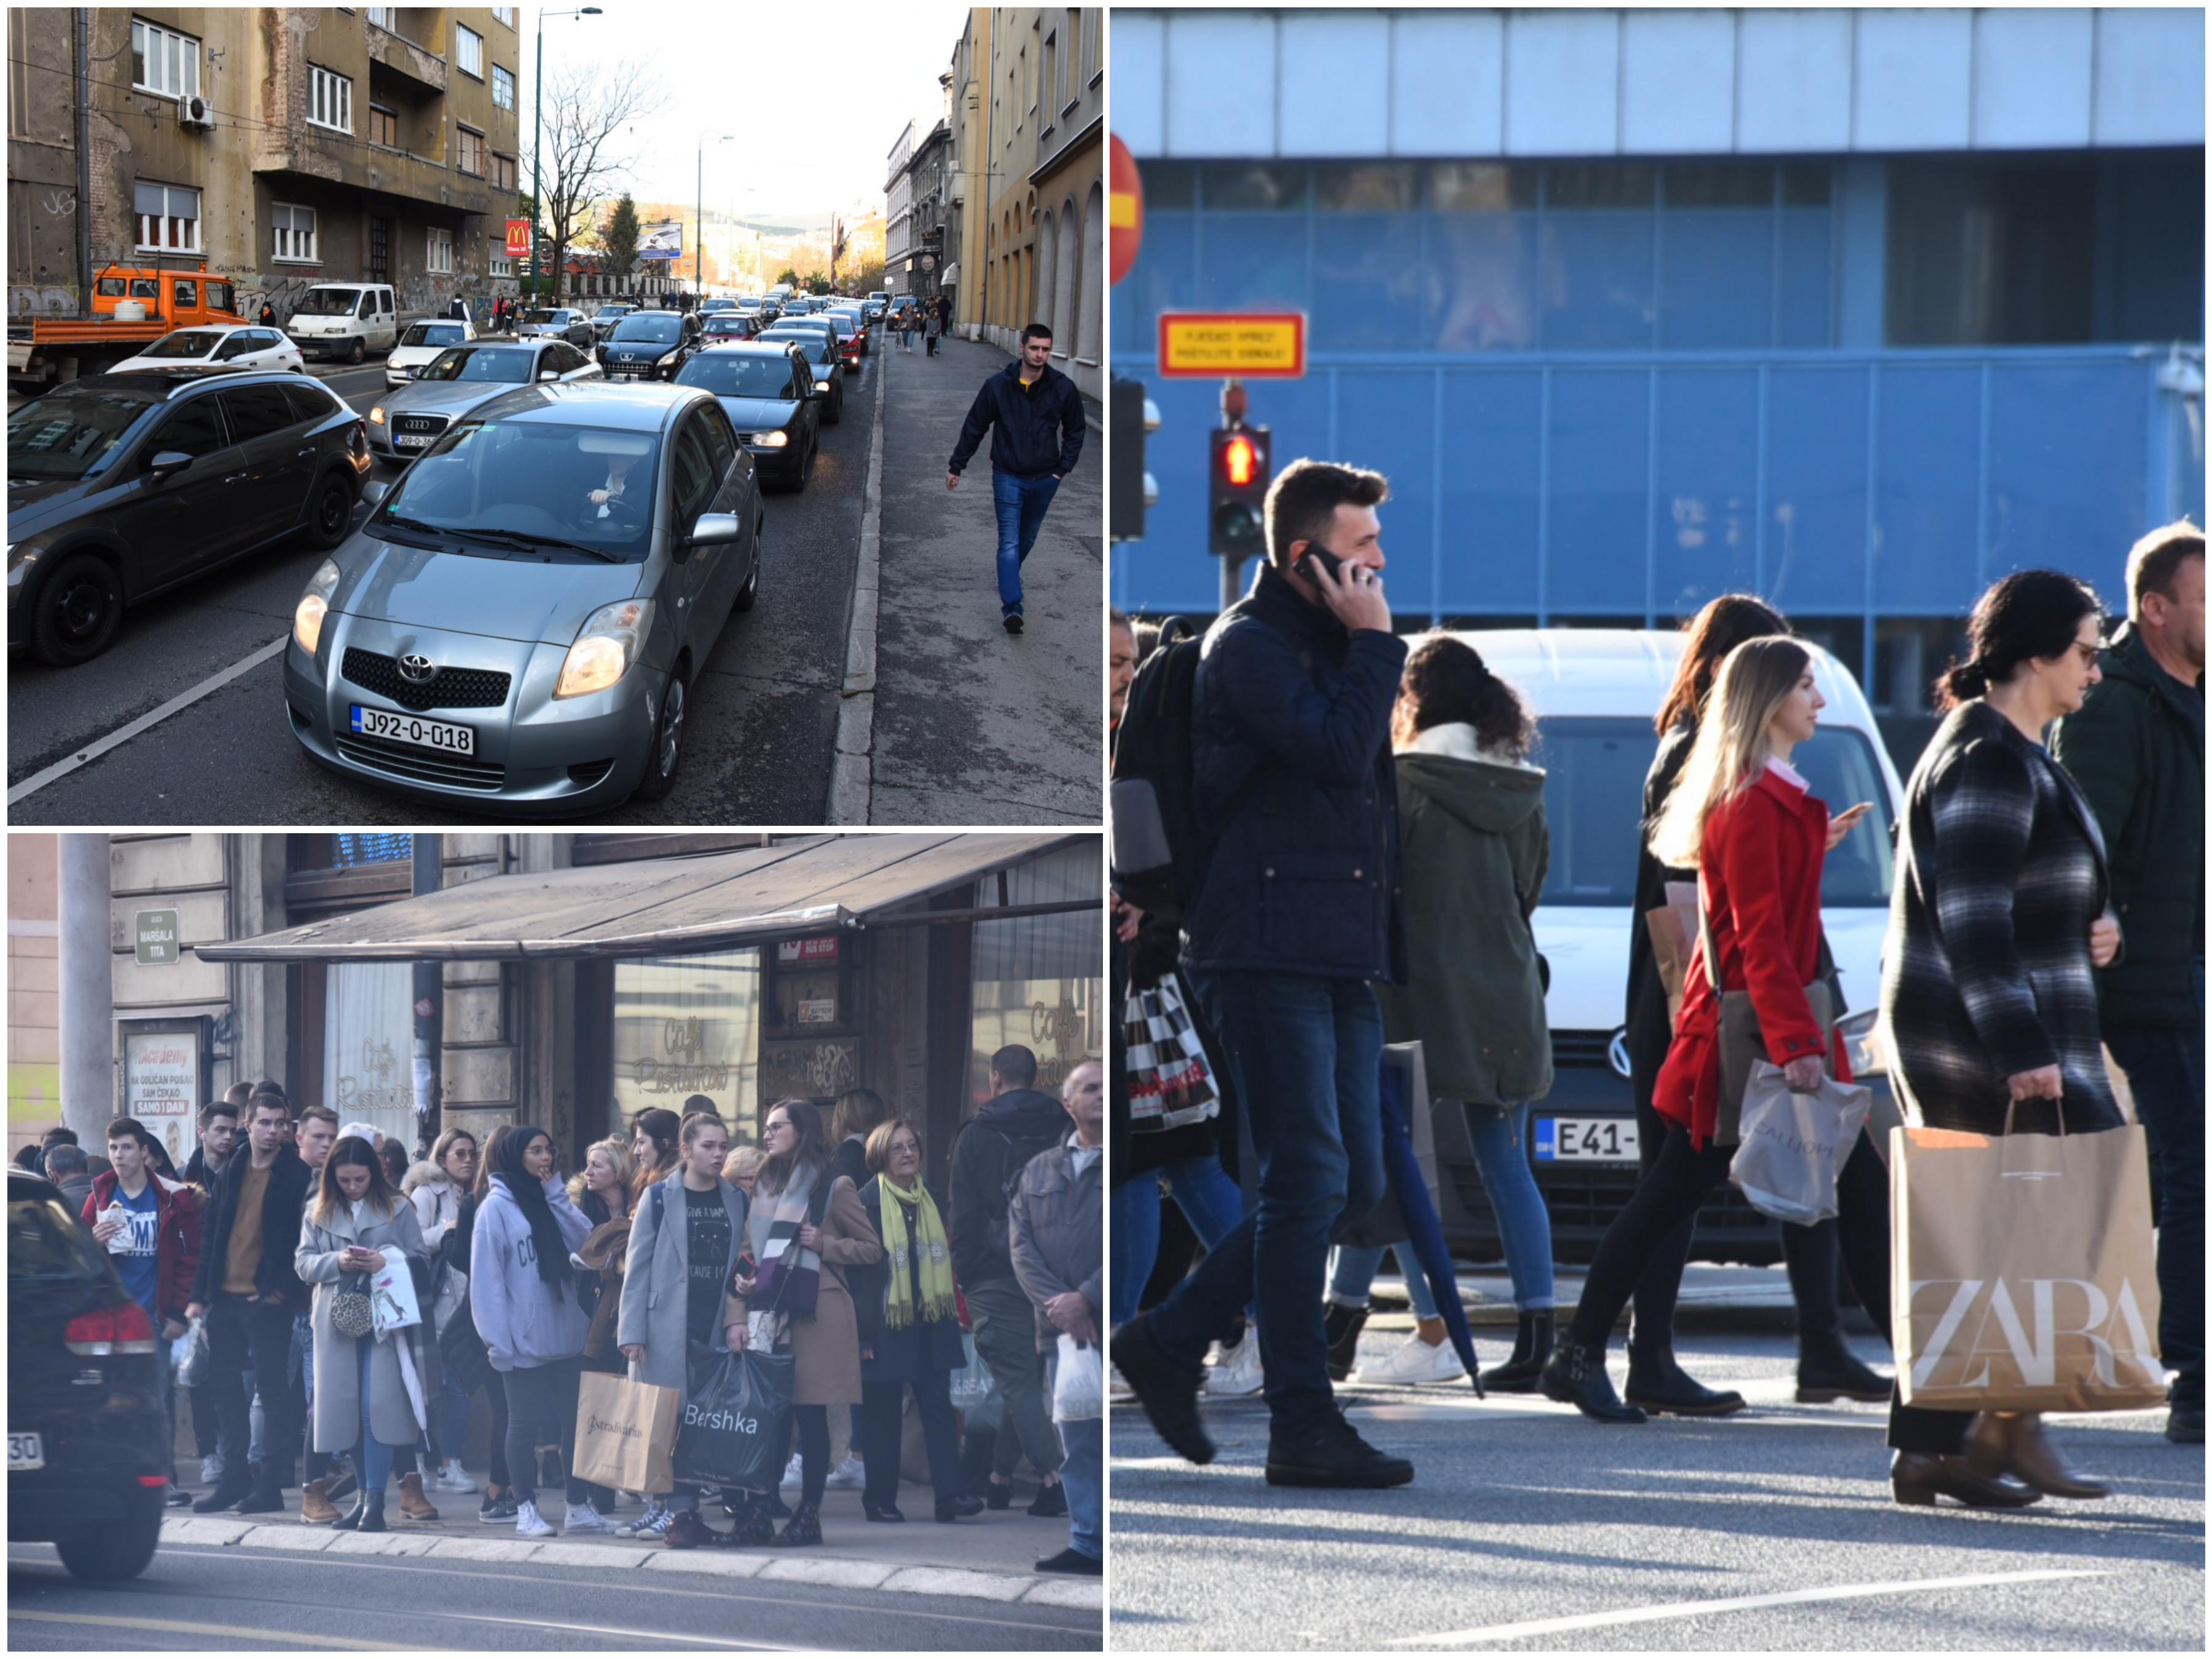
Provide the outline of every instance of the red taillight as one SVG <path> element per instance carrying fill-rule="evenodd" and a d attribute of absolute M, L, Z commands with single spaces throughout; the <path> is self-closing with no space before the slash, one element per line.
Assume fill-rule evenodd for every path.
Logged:
<path fill-rule="evenodd" d="M 65 1346 L 74 1353 L 92 1358 L 113 1354 L 153 1354 L 158 1350 L 151 1322 L 143 1307 L 133 1301 L 80 1315 L 70 1320 L 64 1331 Z"/>

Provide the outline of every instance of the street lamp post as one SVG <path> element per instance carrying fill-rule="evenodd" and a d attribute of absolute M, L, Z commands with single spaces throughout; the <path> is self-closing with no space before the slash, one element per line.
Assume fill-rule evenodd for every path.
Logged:
<path fill-rule="evenodd" d="M 535 137 L 533 146 L 533 194 L 532 223 L 532 295 L 536 298 L 544 274 L 539 269 L 539 225 L 542 210 L 543 68 L 543 25 L 548 15 L 541 7 L 536 33 L 534 109 Z M 586 6 L 579 9 L 550 14 L 557 18 L 602 15 L 601 7 Z"/>
<path fill-rule="evenodd" d="M 703 299 L 703 149 L 706 139 L 702 137 L 697 148 L 697 163 L 695 189 L 696 197 L 695 207 L 695 288 L 696 298 Z M 722 135 L 712 141 L 718 143 L 733 142 L 734 135 Z"/>

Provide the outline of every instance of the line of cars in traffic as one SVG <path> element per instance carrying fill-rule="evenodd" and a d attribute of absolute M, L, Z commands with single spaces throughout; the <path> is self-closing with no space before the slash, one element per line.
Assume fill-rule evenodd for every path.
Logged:
<path fill-rule="evenodd" d="M 695 313 L 625 307 L 606 324 L 556 307 L 494 336 L 460 319 L 420 319 L 395 337 L 383 394 L 359 416 L 294 364 L 263 368 L 192 359 L 70 381 L 12 412 L 9 422 L 9 642 L 56 665 L 83 662 L 107 647 L 128 605 L 305 531 L 323 560 L 297 602 L 283 672 L 288 719 L 303 749 L 325 766 L 400 792 L 543 816 L 582 813 L 667 793 L 681 763 L 688 688 L 732 615 L 752 608 L 760 592 L 763 483 L 805 488 L 824 423 L 842 418 L 846 374 L 866 349 L 866 325 L 858 301 L 817 317 L 787 307 L 750 337 L 708 337 L 707 323 L 734 305 Z"/>

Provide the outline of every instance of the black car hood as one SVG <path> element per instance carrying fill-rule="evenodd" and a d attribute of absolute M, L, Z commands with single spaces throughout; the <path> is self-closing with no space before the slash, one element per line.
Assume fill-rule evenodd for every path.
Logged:
<path fill-rule="evenodd" d="M 645 341 L 609 341 L 605 348 L 609 356 L 628 361 L 641 358 L 656 359 L 678 349 L 681 342 L 661 343 Z"/>
<path fill-rule="evenodd" d="M 77 480 L 9 480 L 7 495 L 8 538 L 13 543 L 46 528 L 65 516 L 95 491 L 109 487 L 113 482 L 106 471 Z"/>

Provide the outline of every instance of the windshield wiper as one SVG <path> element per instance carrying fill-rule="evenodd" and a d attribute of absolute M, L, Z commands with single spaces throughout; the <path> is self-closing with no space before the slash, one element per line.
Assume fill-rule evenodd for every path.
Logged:
<path fill-rule="evenodd" d="M 446 527 L 409 517 L 386 513 L 373 521 L 378 526 L 400 528 L 434 536 L 443 536 L 452 533 Z"/>
<path fill-rule="evenodd" d="M 497 542 L 531 550 L 549 547 L 556 547 L 591 554 L 610 562 L 628 562 L 622 556 L 599 547 L 553 537 L 502 529 L 482 529 L 472 527 L 456 527 L 451 533 Z"/>

